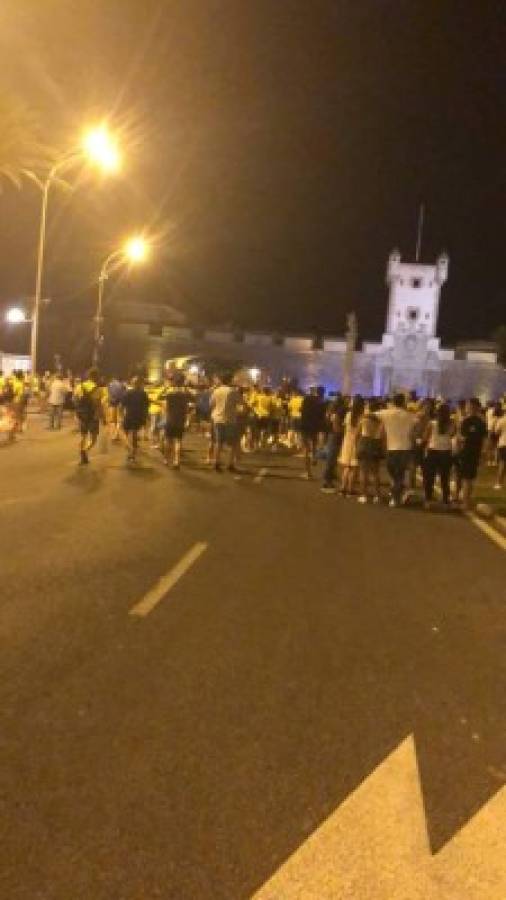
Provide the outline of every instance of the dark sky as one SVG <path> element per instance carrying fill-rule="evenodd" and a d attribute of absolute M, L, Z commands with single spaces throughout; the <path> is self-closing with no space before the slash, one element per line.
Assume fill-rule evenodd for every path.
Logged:
<path fill-rule="evenodd" d="M 361 337 L 380 338 L 386 314 L 385 266 L 388 253 L 397 244 L 407 259 L 413 256 L 418 205 L 423 197 L 428 208 L 422 260 L 430 263 L 443 248 L 450 253 L 450 279 L 443 292 L 440 329 L 444 341 L 488 336 L 505 319 L 506 195 L 506 2 L 427 0 L 156 0 L 3 0 L 0 9 L 1 90 L 14 90 L 37 110 L 50 138 L 66 150 L 82 124 L 103 113 L 129 130 L 123 175 L 107 182 L 79 175 L 79 188 L 71 195 L 56 191 L 52 198 L 45 291 L 53 300 L 53 309 L 91 308 L 90 285 L 103 257 L 132 227 L 147 224 L 164 242 L 148 267 L 121 283 L 122 297 L 175 301 L 195 322 L 233 322 L 244 326 L 343 333 L 346 311 L 356 309 Z M 35 188 L 28 186 L 20 193 L 6 187 L 0 197 L 0 304 L 33 292 L 34 249 L 39 201 Z"/>

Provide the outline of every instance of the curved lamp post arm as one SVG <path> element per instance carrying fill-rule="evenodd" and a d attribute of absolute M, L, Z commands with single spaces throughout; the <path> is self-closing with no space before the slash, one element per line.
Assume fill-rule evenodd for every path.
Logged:
<path fill-rule="evenodd" d="M 94 321 L 93 365 L 97 368 L 99 363 L 100 347 L 102 342 L 103 300 L 105 283 L 112 272 L 120 267 L 125 256 L 123 248 L 111 253 L 104 261 L 101 268 L 98 280 L 98 293 L 96 313 Z"/>

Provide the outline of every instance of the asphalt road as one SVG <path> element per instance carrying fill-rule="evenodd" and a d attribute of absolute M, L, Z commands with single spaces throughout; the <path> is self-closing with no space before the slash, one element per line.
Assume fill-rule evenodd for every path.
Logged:
<path fill-rule="evenodd" d="M 319 493 L 318 484 L 301 481 L 302 461 L 275 454 L 245 458 L 242 478 L 207 471 L 194 438 L 180 473 L 165 470 L 156 454 L 145 455 L 138 470 L 127 469 L 121 449 L 95 456 L 88 470 L 76 467 L 76 436 L 46 433 L 36 424 L 16 447 L 0 448 L 0 897 L 12 900 L 239 900 L 251 897 L 295 850 L 408 735 L 414 736 L 431 849 L 437 854 L 506 782 L 506 556 L 465 518 L 357 504 Z M 130 615 L 131 609 L 199 542 L 208 546 L 145 618 Z"/>

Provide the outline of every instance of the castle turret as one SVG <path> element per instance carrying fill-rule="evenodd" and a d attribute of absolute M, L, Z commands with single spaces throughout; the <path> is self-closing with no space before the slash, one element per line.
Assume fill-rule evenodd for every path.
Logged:
<path fill-rule="evenodd" d="M 439 285 L 443 285 L 447 280 L 448 276 L 449 262 L 449 256 L 445 253 L 441 253 L 436 262 L 437 278 Z"/>
<path fill-rule="evenodd" d="M 399 251 L 395 249 L 390 255 L 387 268 L 387 283 L 390 288 L 389 306 L 386 329 L 388 334 L 414 332 L 435 338 L 439 306 L 441 288 L 448 278 L 449 257 L 445 254 L 441 254 L 434 265 L 423 265 L 419 263 L 402 263 Z"/>

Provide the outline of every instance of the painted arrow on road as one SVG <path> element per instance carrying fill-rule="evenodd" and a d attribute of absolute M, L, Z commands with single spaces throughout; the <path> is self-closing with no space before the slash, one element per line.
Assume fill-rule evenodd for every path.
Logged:
<path fill-rule="evenodd" d="M 506 787 L 497 793 L 438 854 L 432 856 L 429 847 L 414 740 L 409 736 L 338 808 L 254 896 L 254 900 L 375 900 L 503 900 L 506 896 L 506 863 L 504 838 L 506 833 Z"/>

